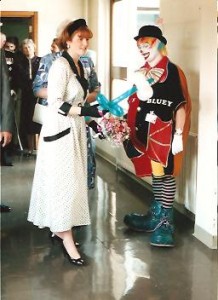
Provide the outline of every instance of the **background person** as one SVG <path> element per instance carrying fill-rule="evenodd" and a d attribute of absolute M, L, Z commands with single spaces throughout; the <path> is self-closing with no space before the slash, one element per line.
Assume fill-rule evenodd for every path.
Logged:
<path fill-rule="evenodd" d="M 21 74 L 21 95 L 22 99 L 21 110 L 21 118 L 20 131 L 23 144 L 27 147 L 27 155 L 30 156 L 32 155 L 35 148 L 37 149 L 38 137 L 42 126 L 32 121 L 32 119 L 36 102 L 36 98 L 33 93 L 32 84 L 37 72 L 41 58 L 35 55 L 36 47 L 32 39 L 24 39 L 21 44 L 21 48 L 24 55 L 23 59 L 20 66 Z"/>
<path fill-rule="evenodd" d="M 54 38 L 52 41 L 51 48 L 51 53 L 61 52 L 60 51 L 60 49 L 58 43 L 58 38 Z"/>
<path fill-rule="evenodd" d="M 7 40 L 6 41 L 4 47 L 6 60 L 8 68 L 11 93 L 12 98 L 14 102 L 15 118 L 16 134 L 13 135 L 13 139 L 11 144 L 10 145 L 11 155 L 19 149 L 23 152 L 23 147 L 20 138 L 19 129 L 20 125 L 21 103 L 21 90 L 20 88 L 22 83 L 21 79 L 22 77 L 20 71 L 21 62 L 23 58 L 23 54 L 22 53 L 19 49 L 19 41 L 17 37 L 15 36 L 10 36 L 5 39 Z"/>
<path fill-rule="evenodd" d="M 13 53 L 17 51 L 19 48 L 19 41 L 17 37 L 15 36 L 8 36 L 6 39 L 5 46 L 4 44 L 4 49 L 7 51 L 9 51 Z"/>
<path fill-rule="evenodd" d="M 24 59 L 24 54 L 20 51 L 19 46 L 19 41 L 17 37 L 15 36 L 8 36 L 7 38 L 6 36 L 6 41 L 4 47 L 7 65 L 8 65 L 10 84 L 12 92 L 12 96 L 14 94 L 16 95 L 20 86 L 20 75 L 19 71 L 20 64 L 22 59 Z"/>
<path fill-rule="evenodd" d="M 12 135 L 14 128 L 14 107 L 12 99 L 10 93 L 10 89 L 8 73 L 4 52 L 1 47 L 0 51 L 1 69 L 1 91 L 0 95 L 1 95 L 0 99 L 1 107 L 1 113 L 0 132 L 1 152 L 1 156 L 2 154 L 2 149 L 4 149 L 10 143 L 12 139 Z M 11 208 L 8 206 L 1 203 L 1 212 L 10 212 Z"/>

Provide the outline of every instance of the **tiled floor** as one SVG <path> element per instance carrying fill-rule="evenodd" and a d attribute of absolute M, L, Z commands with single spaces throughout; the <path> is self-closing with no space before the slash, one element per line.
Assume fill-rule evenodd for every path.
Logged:
<path fill-rule="evenodd" d="M 34 169 L 35 159 L 16 156 L 13 167 L 2 167 L 2 202 L 9 205 L 13 208 L 12 212 L 1 214 L 1 279 L 1 300 L 132 300 L 217 300 L 217 251 L 209 249 L 192 236 L 193 228 L 193 223 L 179 213 L 175 214 L 176 233 L 175 231 L 176 247 L 172 249 L 161 249 L 149 246 L 149 234 L 129 232 L 123 224 L 123 218 L 126 213 L 134 211 L 144 213 L 147 209 L 152 197 L 151 193 L 144 187 L 131 179 L 120 171 L 116 171 L 114 167 L 100 158 L 97 158 L 97 169 L 96 188 L 90 191 L 90 207 L 92 218 L 92 225 L 76 230 L 77 239 L 81 244 L 80 251 L 87 257 L 88 265 L 79 269 L 71 265 L 65 259 L 58 244 L 52 245 L 48 237 L 48 229 L 38 229 L 26 221 L 32 180 Z"/>

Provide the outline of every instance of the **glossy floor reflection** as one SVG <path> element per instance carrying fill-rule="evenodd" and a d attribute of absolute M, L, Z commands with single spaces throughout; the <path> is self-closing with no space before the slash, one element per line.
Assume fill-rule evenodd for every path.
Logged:
<path fill-rule="evenodd" d="M 97 158 L 97 169 L 96 188 L 90 191 L 90 207 L 93 225 L 76 229 L 77 240 L 81 243 L 80 251 L 87 257 L 88 266 L 80 268 L 70 265 L 64 257 L 58 244 L 52 245 L 48 237 L 49 231 L 45 229 L 40 230 L 26 221 L 35 161 L 34 157 L 26 158 L 17 155 L 14 162 L 14 167 L 2 167 L 2 203 L 11 205 L 13 212 L 1 214 L 1 300 L 8 300 L 132 300 L 217 300 L 217 251 L 209 249 L 192 236 L 193 228 L 193 223 L 179 213 L 175 214 L 176 232 L 176 247 L 172 249 L 162 249 L 150 247 L 149 242 L 149 234 L 129 232 L 123 224 L 123 217 L 126 213 L 134 211 L 144 213 L 147 209 L 153 195 L 144 187 L 134 181 L 101 158 Z"/>

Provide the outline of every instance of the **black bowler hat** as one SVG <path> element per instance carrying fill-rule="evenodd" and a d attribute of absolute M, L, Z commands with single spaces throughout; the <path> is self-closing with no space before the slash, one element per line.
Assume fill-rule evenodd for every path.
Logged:
<path fill-rule="evenodd" d="M 138 40 L 139 38 L 146 37 L 153 37 L 158 39 L 163 43 L 166 45 L 167 44 L 167 40 L 166 39 L 162 34 L 162 32 L 160 28 L 156 26 L 152 25 L 148 25 L 141 27 L 139 30 L 138 36 L 134 37 L 135 40 Z"/>

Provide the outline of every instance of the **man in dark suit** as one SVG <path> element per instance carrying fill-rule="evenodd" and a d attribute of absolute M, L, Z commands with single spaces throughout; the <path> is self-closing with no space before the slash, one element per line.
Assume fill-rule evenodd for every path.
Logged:
<path fill-rule="evenodd" d="M 14 124 L 14 107 L 10 92 L 10 87 L 9 83 L 8 70 L 6 63 L 5 55 L 3 50 L 1 49 L 0 48 L 1 70 L 1 90 L 0 97 L 1 111 L 0 130 L 0 134 L 1 150 L 11 142 Z M 9 206 L 1 204 L 1 212 L 10 212 L 11 208 Z"/>

